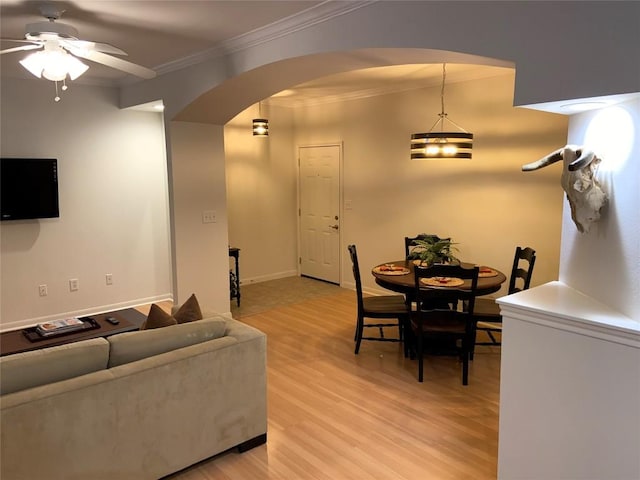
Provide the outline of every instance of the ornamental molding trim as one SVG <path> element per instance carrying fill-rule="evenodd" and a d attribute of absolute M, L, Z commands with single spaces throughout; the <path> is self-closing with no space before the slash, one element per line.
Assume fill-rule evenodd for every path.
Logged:
<path fill-rule="evenodd" d="M 184 58 L 157 66 L 153 69 L 160 75 L 179 70 L 194 65 L 260 45 L 308 28 L 374 3 L 371 1 L 363 0 L 337 4 L 327 1 L 298 13 L 272 23 L 268 25 L 227 40 L 211 48 Z"/>

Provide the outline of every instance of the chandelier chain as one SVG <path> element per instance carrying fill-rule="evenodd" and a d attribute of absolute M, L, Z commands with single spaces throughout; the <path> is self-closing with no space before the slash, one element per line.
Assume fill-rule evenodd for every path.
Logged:
<path fill-rule="evenodd" d="M 446 74 L 446 63 L 443 63 L 442 85 L 441 88 L 441 114 L 439 114 L 443 117 L 446 116 L 445 110 L 444 99 L 445 84 Z"/>

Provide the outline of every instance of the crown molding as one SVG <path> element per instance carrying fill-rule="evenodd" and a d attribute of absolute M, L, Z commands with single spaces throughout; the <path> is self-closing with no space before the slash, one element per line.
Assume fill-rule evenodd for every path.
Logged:
<path fill-rule="evenodd" d="M 225 41 L 209 49 L 188 56 L 181 59 L 157 66 L 153 69 L 160 75 L 181 69 L 232 53 L 244 50 L 258 45 L 263 44 L 348 13 L 376 2 L 377 0 L 350 1 L 337 3 L 333 1 L 325 0 L 320 4 L 252 31 L 243 34 Z"/>

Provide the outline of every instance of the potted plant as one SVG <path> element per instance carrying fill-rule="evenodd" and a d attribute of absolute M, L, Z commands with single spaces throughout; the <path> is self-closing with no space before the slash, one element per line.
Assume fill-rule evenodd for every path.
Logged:
<path fill-rule="evenodd" d="M 450 264 L 459 263 L 459 259 L 454 254 L 457 250 L 454 243 L 449 239 L 442 239 L 427 236 L 426 238 L 414 240 L 415 246 L 408 257 L 411 259 L 419 259 L 422 266 L 428 266 L 437 263 L 448 263 Z"/>

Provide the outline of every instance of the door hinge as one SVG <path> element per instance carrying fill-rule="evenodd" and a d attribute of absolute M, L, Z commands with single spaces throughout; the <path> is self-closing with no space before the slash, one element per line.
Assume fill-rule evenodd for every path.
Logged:
<path fill-rule="evenodd" d="M 298 215 L 301 216 L 301 210 L 299 207 L 298 211 Z"/>
<path fill-rule="evenodd" d="M 302 262 L 302 260 L 300 256 L 299 258 L 299 264 L 303 263 Z"/>

